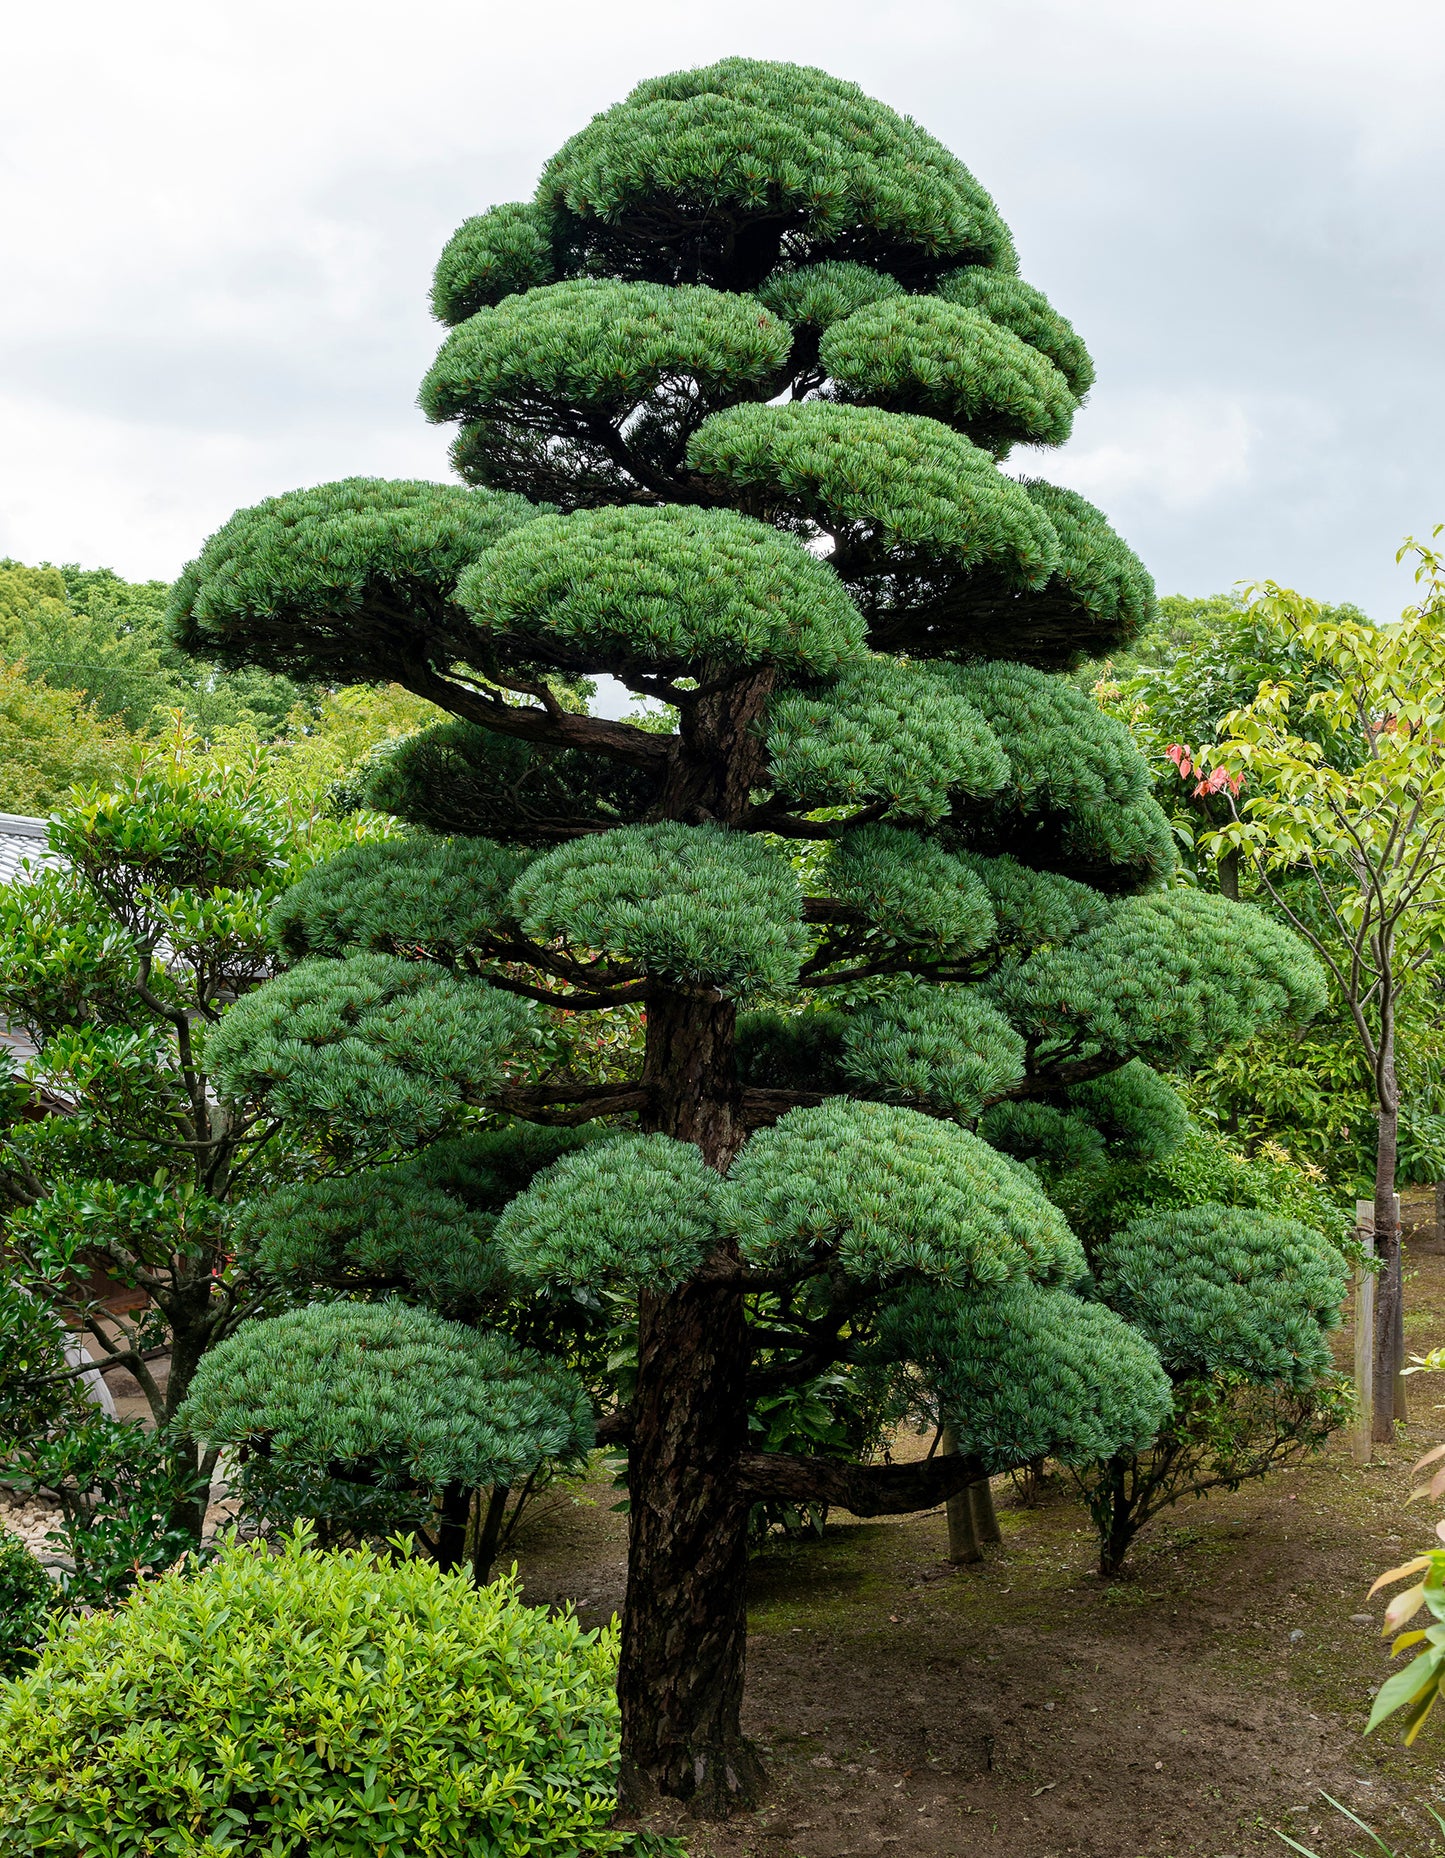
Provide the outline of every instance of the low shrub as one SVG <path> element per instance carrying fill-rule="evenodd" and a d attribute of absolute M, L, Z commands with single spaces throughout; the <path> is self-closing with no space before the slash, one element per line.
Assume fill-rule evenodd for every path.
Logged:
<path fill-rule="evenodd" d="M 111 1858 L 443 1858 L 565 1858 L 644 1851 L 636 1835 L 611 1829 L 618 1755 L 615 1630 L 596 1632 L 521 1603 L 509 1579 L 483 1589 L 416 1559 L 389 1560 L 361 1550 L 320 1554 L 300 1527 L 277 1550 L 231 1541 L 199 1571 L 175 1570 L 141 1587 L 114 1613 L 90 1616 L 47 1644 L 36 1667 L 0 1694 L 0 1852 L 33 1858 L 92 1853 Z"/>
<path fill-rule="evenodd" d="M 12 1676 L 34 1662 L 35 1649 L 44 1638 L 54 1587 L 38 1559 L 12 1534 L 0 1528 L 0 1679 Z"/>

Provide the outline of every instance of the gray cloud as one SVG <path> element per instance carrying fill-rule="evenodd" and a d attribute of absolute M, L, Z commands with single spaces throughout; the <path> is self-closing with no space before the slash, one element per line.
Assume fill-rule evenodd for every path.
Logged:
<path fill-rule="evenodd" d="M 7 45 L 16 70 L 0 140 L 0 236 L 10 260 L 0 303 L 0 553 L 109 562 L 128 573 L 170 575 L 236 504 L 324 476 L 444 474 L 446 436 L 422 422 L 413 397 L 439 336 L 425 314 L 426 285 L 440 243 L 467 212 L 530 192 L 539 167 L 567 134 L 645 75 L 737 51 L 823 64 L 919 118 L 973 167 L 1014 227 L 1026 272 L 1075 320 L 1095 351 L 1100 381 L 1062 453 L 1017 455 L 1011 466 L 1070 482 L 1100 502 L 1168 588 L 1202 592 L 1269 575 L 1389 617 L 1410 595 L 1395 545 L 1445 518 L 1445 477 L 1433 414 L 1445 385 L 1445 264 L 1434 236 L 1442 177 L 1444 28 L 1431 0 L 1359 7 L 1291 0 L 1009 0 L 744 0 L 709 11 L 651 0 L 544 0 L 527 8 L 455 1 L 255 0 L 244 9 L 144 0 L 122 10 L 84 0 L 11 22 Z"/>

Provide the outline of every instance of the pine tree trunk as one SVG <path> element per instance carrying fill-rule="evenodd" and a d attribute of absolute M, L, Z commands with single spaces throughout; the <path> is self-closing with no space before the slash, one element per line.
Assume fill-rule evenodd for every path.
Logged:
<path fill-rule="evenodd" d="M 737 1463 L 747 1439 L 742 1383 L 745 1343 L 741 1294 L 736 1288 L 692 1285 L 668 1296 L 645 1296 L 640 1310 L 638 1368 L 629 1459 L 630 1539 L 619 1690 L 622 1718 L 622 1804 L 632 1810 L 646 1809 L 660 1795 L 688 1800 L 702 1816 L 722 1817 L 757 1800 L 763 1777 L 761 1764 L 740 1730 L 746 1635 L 747 1504 L 737 1493 Z"/>
<path fill-rule="evenodd" d="M 1375 1189 L 1375 1246 L 1380 1265 L 1376 1291 L 1373 1386 L 1373 1439 L 1385 1443 L 1393 1438 L 1395 1420 L 1404 1418 L 1399 1371 L 1404 1364 L 1401 1243 L 1395 1191 L 1398 1148 L 1398 1098 L 1394 1059 L 1393 1018 L 1387 1001 L 1382 1017 L 1382 1029 L 1376 1069 L 1378 1113 Z"/>
<path fill-rule="evenodd" d="M 637 1374 L 628 1462 L 629 1560 L 618 1687 L 622 1722 L 621 1803 L 627 1811 L 644 1811 L 661 1796 L 685 1800 L 701 1816 L 721 1817 L 757 1801 L 764 1777 L 761 1762 L 740 1729 L 746 1640 L 747 1502 L 739 1493 L 738 1462 L 747 1444 L 745 1383 L 748 1347 L 741 1286 L 703 1279 L 666 1294 L 644 1294 L 640 1301 Z M 732 1050 L 735 1010 L 723 1001 L 654 993 L 648 1007 L 646 1077 L 655 1087 L 651 1127 L 697 1145 L 711 1166 L 726 1168 L 744 1137 L 736 1118 Z"/>

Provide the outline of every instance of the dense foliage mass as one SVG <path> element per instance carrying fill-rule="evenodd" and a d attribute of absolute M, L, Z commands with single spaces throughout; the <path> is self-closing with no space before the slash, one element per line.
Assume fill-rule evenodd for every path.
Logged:
<path fill-rule="evenodd" d="M 275 1552 L 232 1544 L 199 1571 L 173 1570 L 113 1613 L 98 1613 L 51 1640 L 35 1669 L 0 1697 L 0 1818 L 37 1858 L 86 1850 L 137 1858 L 160 1849 L 190 1858 L 231 1850 L 346 1858 L 384 1852 L 539 1858 L 640 1851 L 636 1836 L 611 1829 L 617 1758 L 616 1639 L 521 1603 L 507 1581 L 479 1589 L 430 1565 L 344 1552 L 318 1555 L 301 1532 Z"/>
<path fill-rule="evenodd" d="M 272 930 L 293 966 L 239 1003 L 217 1037 L 222 1097 L 398 1182 L 416 1211 L 436 1192 L 409 1153 L 479 1116 L 533 1158 L 522 1124 L 593 1125 L 594 1139 L 520 1171 L 492 1226 L 449 1212 L 439 1244 L 517 1300 L 605 1302 L 633 1327 L 627 1400 L 601 1423 L 627 1449 L 631 1542 L 620 1683 L 625 1800 L 675 1794 L 718 1812 L 754 1795 L 760 1764 L 740 1732 L 747 1515 L 761 1501 L 878 1513 L 934 1504 L 993 1470 L 1051 1452 L 1080 1465 L 1143 1449 L 1170 1413 L 1171 1387 L 1155 1341 L 1091 1295 L 1086 1254 L 1045 1187 L 1044 1158 L 1157 1158 L 1184 1134 L 1185 1116 L 1160 1072 L 1319 1006 L 1324 984 L 1307 950 L 1256 910 L 1171 888 L 1172 834 L 1126 731 L 1058 673 L 1136 638 L 1154 608 L 1150 577 L 1100 513 L 1074 493 L 1001 470 L 1012 444 L 1060 444 L 1093 374 L 1076 333 L 1018 274 L 1011 238 L 976 179 L 919 127 L 820 71 L 731 60 L 646 83 L 575 136 L 547 167 L 535 197 L 469 220 L 441 256 L 433 303 L 451 330 L 421 393 L 429 417 L 458 423 L 454 460 L 468 487 L 343 480 L 238 512 L 184 574 L 172 613 L 179 640 L 200 656 L 302 678 L 394 679 L 453 718 L 379 762 L 371 793 L 414 831 L 316 870 L 277 911 Z M 912 1466 L 864 1466 L 820 1452 L 750 1450 L 749 1411 L 838 1367 L 871 1364 L 912 1381 L 965 1448 Z M 329 1257 L 362 1296 L 383 1288 L 426 1302 L 427 1250 L 386 1249 L 361 1202 L 285 1194 L 247 1207 L 252 1243 L 334 1287 Z M 543 1028 L 559 1008 L 640 1029 L 614 1067 L 551 1062 Z M 604 671 L 655 706 L 649 724 L 588 716 L 565 699 L 567 681 Z M 266 1400 L 280 1438 L 285 1387 Z"/>

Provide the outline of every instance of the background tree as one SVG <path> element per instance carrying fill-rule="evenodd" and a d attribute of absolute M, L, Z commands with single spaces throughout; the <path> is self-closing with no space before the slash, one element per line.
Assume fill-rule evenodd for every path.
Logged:
<path fill-rule="evenodd" d="M 135 740 L 118 723 L 101 718 L 82 694 L 32 681 L 20 665 L 0 663 L 0 811 L 32 816 L 45 814 L 58 804 L 74 785 L 111 784 L 123 767 Z"/>
<path fill-rule="evenodd" d="M 1174 866 L 1168 825 L 1125 731 L 1057 673 L 1128 641 L 1151 615 L 1148 574 L 1090 504 L 997 468 L 1013 443 L 1059 444 L 1093 372 L 1082 343 L 1018 275 L 994 205 L 957 160 L 910 121 L 818 71 L 733 60 L 645 83 L 575 136 L 547 167 L 535 198 L 467 221 L 442 254 L 433 304 L 453 329 L 421 391 L 432 418 L 461 422 L 454 457 L 469 488 L 349 479 L 240 511 L 177 586 L 177 636 L 200 655 L 305 679 L 394 679 L 456 720 L 404 743 L 385 765 L 387 803 L 406 818 L 463 835 L 443 883 L 425 838 L 404 841 L 369 873 L 350 862 L 309 875 L 287 901 L 288 973 L 247 996 L 210 1048 L 223 1098 L 236 1114 L 390 1128 L 423 1146 L 444 1122 L 441 1105 L 569 1126 L 602 1120 L 600 1135 L 539 1172 L 505 1207 L 492 1231 L 499 1263 L 519 1280 L 636 1300 L 635 1388 L 615 1428 L 626 1435 L 631 1506 L 621 1677 L 624 1800 L 641 1806 L 661 1792 L 719 1813 L 756 1792 L 760 1768 L 741 1732 L 746 1523 L 759 1498 L 844 1504 L 861 1515 L 932 1505 L 983 1474 L 970 1452 L 888 1467 L 748 1450 L 748 1402 L 888 1347 L 945 1389 L 945 1415 L 984 1433 L 995 1461 L 1148 1442 L 1170 1402 L 1157 1352 L 1118 1316 L 1080 1295 L 1085 1257 L 1036 1175 L 975 1131 L 989 1105 L 1026 1101 L 1082 1122 L 1157 1124 L 1169 1091 L 1147 1067 L 1186 1062 L 1270 1019 L 1306 1016 L 1320 1002 L 1317 965 L 1288 933 L 1241 905 L 1161 888 Z M 541 1008 L 646 1014 L 642 1060 L 629 1075 L 604 1082 L 517 1076 Z M 605 671 L 672 710 L 670 733 L 570 710 L 550 680 Z M 946 1412 L 953 1367 L 988 1358 L 979 1401 L 996 1415 Z"/>
<path fill-rule="evenodd" d="M 0 892 L 0 1012 L 38 1047 L 0 1130 L 0 1180 L 9 1268 L 33 1291 L 83 1325 L 97 1358 L 128 1369 L 140 1384 L 157 1427 L 169 1428 L 204 1351 L 233 1329 L 250 1307 L 250 1295 L 232 1263 L 225 1206 L 256 1179 L 305 1165 L 279 1138 L 276 1119 L 231 1117 L 214 1099 L 205 1049 L 228 1005 L 269 970 L 265 912 L 292 872 L 317 849 L 262 786 L 258 768 L 205 763 L 182 732 L 165 748 L 141 751 L 113 787 L 81 793 L 61 808 L 50 829 L 50 849 L 59 861 L 32 869 Z M 213 1457 L 172 1428 L 166 1435 L 181 1490 L 174 1521 L 198 1541 Z M 66 1113 L 34 1121 L 24 1111 L 35 1083 L 66 1105 Z M 137 1290 L 148 1300 L 129 1315 L 103 1307 L 104 1288 Z M 148 1355 L 169 1348 L 169 1377 L 158 1381 Z"/>
<path fill-rule="evenodd" d="M 1395 1197 L 1398 1163 L 1399 1095 L 1396 1055 L 1400 1001 L 1410 983 L 1445 947 L 1445 599 L 1438 556 L 1418 549 L 1425 596 L 1397 625 L 1382 627 L 1326 615 L 1315 602 L 1270 584 L 1258 599 L 1271 624 L 1293 636 L 1310 661 L 1327 673 L 1298 705 L 1291 683 L 1263 684 L 1254 700 L 1225 719 L 1210 764 L 1247 784 L 1246 797 L 1231 806 L 1232 818 L 1209 841 L 1247 854 L 1274 906 L 1318 952 L 1342 997 L 1371 1074 L 1378 1127 L 1374 1187 L 1376 1246 L 1382 1262 L 1376 1308 L 1374 1436 L 1388 1440 L 1403 1409 L 1397 1376 L 1404 1365 L 1400 1230 Z M 1283 881 L 1291 873 L 1306 879 L 1295 887 Z"/>

